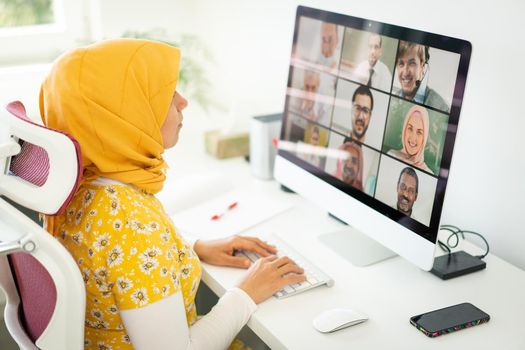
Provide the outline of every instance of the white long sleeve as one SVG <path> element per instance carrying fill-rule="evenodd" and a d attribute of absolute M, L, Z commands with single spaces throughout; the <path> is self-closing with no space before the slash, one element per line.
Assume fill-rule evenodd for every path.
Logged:
<path fill-rule="evenodd" d="M 247 322 L 257 307 L 250 297 L 242 289 L 234 288 L 224 294 L 210 312 L 188 328 L 182 295 L 180 291 L 162 300 L 141 308 L 121 311 L 121 317 L 134 348 L 139 350 L 144 349 L 203 350 L 226 349 L 231 343 L 235 336 Z"/>
<path fill-rule="evenodd" d="M 225 293 L 219 300 L 209 313 L 196 322 L 190 329 L 190 341 L 193 349 L 226 349 L 241 329 L 247 322 L 257 307 L 251 298 L 242 290 L 238 288 L 233 288 Z"/>

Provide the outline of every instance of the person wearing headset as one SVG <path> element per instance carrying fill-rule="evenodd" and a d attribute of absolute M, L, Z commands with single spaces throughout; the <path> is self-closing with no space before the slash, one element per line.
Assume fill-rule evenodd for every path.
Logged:
<path fill-rule="evenodd" d="M 450 108 L 441 95 L 431 88 L 427 86 L 430 54 L 428 46 L 413 43 L 404 41 L 400 41 L 398 50 L 396 67 L 400 88 L 394 88 L 393 93 L 406 99 L 412 101 L 432 107 L 448 113 Z"/>

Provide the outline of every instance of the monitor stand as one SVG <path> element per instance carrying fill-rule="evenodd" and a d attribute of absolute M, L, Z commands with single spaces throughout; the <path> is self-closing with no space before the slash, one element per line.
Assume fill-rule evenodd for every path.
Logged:
<path fill-rule="evenodd" d="M 361 267 L 368 266 L 395 256 L 398 255 L 382 245 L 359 231 L 349 226 L 347 226 L 342 229 L 337 231 L 320 235 L 318 239 L 331 249 L 350 262 L 355 266 Z"/>

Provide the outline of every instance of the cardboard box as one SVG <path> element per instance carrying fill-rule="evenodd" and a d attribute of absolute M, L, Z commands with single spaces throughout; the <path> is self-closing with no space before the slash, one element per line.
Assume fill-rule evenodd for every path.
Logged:
<path fill-rule="evenodd" d="M 249 151 L 249 135 L 247 132 L 241 133 L 224 135 L 218 130 L 212 130 L 205 133 L 205 146 L 207 153 L 219 159 L 235 157 L 248 155 Z"/>

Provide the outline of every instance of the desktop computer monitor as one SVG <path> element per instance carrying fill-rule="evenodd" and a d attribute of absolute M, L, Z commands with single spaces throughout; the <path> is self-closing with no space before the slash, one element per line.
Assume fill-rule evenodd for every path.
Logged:
<path fill-rule="evenodd" d="M 285 186 L 316 203 L 337 218 L 350 225 L 352 229 L 320 236 L 321 240 L 350 259 L 360 254 L 365 256 L 357 265 L 366 265 L 387 256 L 391 250 L 425 270 L 431 269 L 458 122 L 461 108 L 471 51 L 470 43 L 463 40 L 365 19 L 298 6 L 283 121 L 274 173 L 276 179 Z"/>

